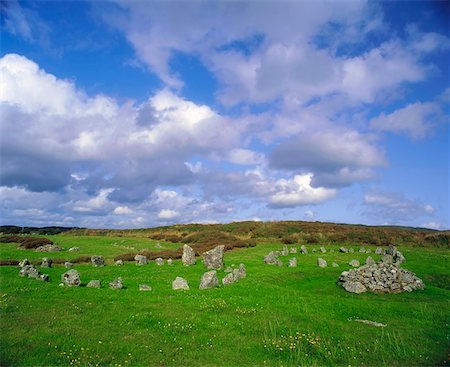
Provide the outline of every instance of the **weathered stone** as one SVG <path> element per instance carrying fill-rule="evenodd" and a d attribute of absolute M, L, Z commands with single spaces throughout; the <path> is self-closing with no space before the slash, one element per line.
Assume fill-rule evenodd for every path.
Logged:
<path fill-rule="evenodd" d="M 344 247 L 340 247 L 339 250 L 339 252 L 343 253 L 347 253 L 348 251 L 348 249 Z"/>
<path fill-rule="evenodd" d="M 49 275 L 47 274 L 40 274 L 38 280 L 45 282 L 49 281 Z"/>
<path fill-rule="evenodd" d="M 67 251 L 72 252 L 76 252 L 80 250 L 80 248 L 78 247 L 72 247 Z"/>
<path fill-rule="evenodd" d="M 232 273 L 228 273 L 222 280 L 222 284 L 224 285 L 228 285 L 234 283 L 235 279 L 234 281 L 234 275 Z"/>
<path fill-rule="evenodd" d="M 64 285 L 72 287 L 73 286 L 78 286 L 81 284 L 80 275 L 78 271 L 74 269 L 70 269 L 61 276 L 61 280 Z"/>
<path fill-rule="evenodd" d="M 38 279 L 40 274 L 38 270 L 32 265 L 31 264 L 29 265 L 24 265 L 19 272 L 19 276 L 23 277 L 27 277 L 31 278 Z"/>
<path fill-rule="evenodd" d="M 100 280 L 91 280 L 87 285 L 87 287 L 94 288 L 101 288 L 101 284 Z"/>
<path fill-rule="evenodd" d="M 236 281 L 237 281 L 246 277 L 246 269 L 245 265 L 241 263 L 238 269 L 233 269 L 232 273 L 235 280 Z"/>
<path fill-rule="evenodd" d="M 305 245 L 301 245 L 300 250 L 301 253 L 304 254 L 308 254 L 308 251 Z"/>
<path fill-rule="evenodd" d="M 121 277 L 119 277 L 113 280 L 113 281 L 109 283 L 109 288 L 114 289 L 122 289 L 123 287 L 123 281 Z"/>
<path fill-rule="evenodd" d="M 105 262 L 103 257 L 101 256 L 95 255 L 91 257 L 91 262 L 93 266 L 97 267 L 101 267 L 105 265 Z"/>
<path fill-rule="evenodd" d="M 322 268 L 327 267 L 327 263 L 326 260 L 322 259 L 323 258 L 318 258 L 317 261 L 317 265 Z"/>
<path fill-rule="evenodd" d="M 171 258 L 170 257 L 167 261 L 167 265 L 172 266 L 173 264 L 173 259 Z"/>
<path fill-rule="evenodd" d="M 349 264 L 349 265 L 354 267 L 358 267 L 360 266 L 360 262 L 358 260 L 354 259 L 350 261 Z"/>
<path fill-rule="evenodd" d="M 69 262 L 65 262 L 64 264 L 65 268 L 70 269 L 73 267 L 73 263 Z"/>
<path fill-rule="evenodd" d="M 281 256 L 287 256 L 289 254 L 289 250 L 287 246 L 288 245 L 284 245 L 282 250 L 281 252 Z"/>
<path fill-rule="evenodd" d="M 152 289 L 152 287 L 148 285 L 144 284 L 139 284 L 139 291 L 151 291 Z"/>
<path fill-rule="evenodd" d="M 234 269 L 230 266 L 229 266 L 223 271 L 226 273 L 231 273 L 233 270 Z"/>
<path fill-rule="evenodd" d="M 356 281 L 348 281 L 343 284 L 344 289 L 349 292 L 354 293 L 358 293 L 356 294 L 362 293 L 367 291 L 366 287 L 360 282 Z"/>
<path fill-rule="evenodd" d="M 290 259 L 289 260 L 288 266 L 291 267 L 297 267 L 297 258 L 294 257 Z"/>
<path fill-rule="evenodd" d="M 324 248 L 326 247 L 323 247 L 323 246 L 319 248 L 319 249 L 321 253 L 325 253 L 328 251 Z"/>
<path fill-rule="evenodd" d="M 148 261 L 147 262 L 147 257 L 143 255 L 139 254 L 138 254 L 134 256 L 135 264 L 138 266 L 142 266 L 147 265 Z"/>
<path fill-rule="evenodd" d="M 224 247 L 225 246 L 221 245 L 203 253 L 203 262 L 206 268 L 215 270 L 223 268 L 224 265 L 223 260 L 224 251 Z"/>
<path fill-rule="evenodd" d="M 370 254 L 372 252 L 371 249 L 367 249 L 366 252 L 368 254 Z"/>
<path fill-rule="evenodd" d="M 183 265 L 185 265 L 187 266 L 196 264 L 196 259 L 194 250 L 189 246 L 185 244 L 183 247 L 182 261 Z"/>
<path fill-rule="evenodd" d="M 277 254 L 276 256 L 275 252 L 271 251 L 269 254 L 264 257 L 264 262 L 267 264 L 273 265 L 277 265 L 279 260 L 278 259 Z"/>
<path fill-rule="evenodd" d="M 155 261 L 156 265 L 161 266 L 165 265 L 164 264 L 164 259 L 159 257 L 160 258 L 156 258 Z"/>
<path fill-rule="evenodd" d="M 36 252 L 57 252 L 62 250 L 62 248 L 60 246 L 52 244 L 45 244 L 47 245 L 40 246 L 35 249 Z"/>
<path fill-rule="evenodd" d="M 291 247 L 289 250 L 290 253 L 292 254 L 296 254 L 297 252 L 297 248 L 295 247 Z"/>
<path fill-rule="evenodd" d="M 175 277 L 177 278 L 172 282 L 172 289 L 175 290 L 181 290 L 179 289 L 185 290 L 189 290 L 189 286 L 187 281 L 183 278 L 179 277 Z"/>
<path fill-rule="evenodd" d="M 118 266 L 122 266 L 123 264 L 123 260 L 119 259 L 120 260 L 115 261 L 115 265 Z"/>
<path fill-rule="evenodd" d="M 217 287 L 219 283 L 217 275 L 217 272 L 214 270 L 204 273 L 201 279 L 199 289 L 209 289 Z"/>
<path fill-rule="evenodd" d="M 375 254 L 383 254 L 383 249 L 381 247 L 377 247 L 375 251 Z"/>
<path fill-rule="evenodd" d="M 18 266 L 21 268 L 25 266 L 26 265 L 30 265 L 30 263 L 28 259 L 23 259 L 23 260 L 19 262 Z"/>
<path fill-rule="evenodd" d="M 376 264 L 374 260 L 371 256 L 368 256 L 365 262 L 365 264 L 371 266 L 371 265 L 375 265 Z"/>
<path fill-rule="evenodd" d="M 42 259 L 41 267 L 46 268 L 51 268 L 52 266 L 52 259 L 45 257 L 43 258 Z"/>
<path fill-rule="evenodd" d="M 333 262 L 332 265 L 332 267 L 339 267 L 339 265 L 335 262 Z"/>
<path fill-rule="evenodd" d="M 367 250 L 363 247 L 360 247 L 359 252 L 361 253 L 365 253 L 366 251 Z"/>

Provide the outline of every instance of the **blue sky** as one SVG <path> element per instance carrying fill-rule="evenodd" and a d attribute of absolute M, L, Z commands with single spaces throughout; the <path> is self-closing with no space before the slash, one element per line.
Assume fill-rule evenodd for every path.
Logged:
<path fill-rule="evenodd" d="M 450 84 L 449 79 L 449 3 L 428 1 L 371 2 L 359 1 L 265 1 L 102 1 L 46 2 L 6 1 L 2 3 L 0 77 L 1 166 L 0 223 L 37 226 L 54 225 L 113 228 L 131 228 L 191 222 L 210 223 L 244 220 L 316 220 L 348 223 L 408 225 L 450 230 L 449 135 Z"/>

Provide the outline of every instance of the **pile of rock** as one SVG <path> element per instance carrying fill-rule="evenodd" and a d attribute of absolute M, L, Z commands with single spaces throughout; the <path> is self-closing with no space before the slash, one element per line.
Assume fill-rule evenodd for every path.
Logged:
<path fill-rule="evenodd" d="M 368 258 L 365 265 L 358 268 L 343 272 L 338 280 L 338 284 L 342 285 L 346 291 L 354 293 L 362 293 L 368 291 L 379 293 L 398 293 L 406 291 L 410 292 L 419 289 L 424 289 L 424 282 L 413 273 L 400 267 L 405 260 L 404 256 L 394 246 L 390 245 L 386 253 L 377 264 L 371 257 Z"/>
<path fill-rule="evenodd" d="M 52 244 L 48 244 L 40 246 L 35 249 L 36 252 L 55 252 L 62 251 L 62 249 L 60 246 Z"/>
<path fill-rule="evenodd" d="M 41 274 L 34 266 L 30 264 L 29 264 L 27 260 L 26 262 L 21 262 L 24 263 L 24 264 L 19 272 L 19 276 L 31 278 L 42 281 L 48 281 L 50 277 L 46 274 Z"/>

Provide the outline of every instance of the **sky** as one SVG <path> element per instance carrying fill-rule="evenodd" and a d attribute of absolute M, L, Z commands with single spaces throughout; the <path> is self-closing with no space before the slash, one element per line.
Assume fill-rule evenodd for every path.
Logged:
<path fill-rule="evenodd" d="M 377 225 L 401 225 L 450 230 L 449 134 L 450 108 L 449 52 L 450 6 L 448 1 L 220 1 L 17 1 L 1 1 L 0 90 L 0 222 L 4 225 L 41 226 L 76 226 L 94 228 L 140 228 L 181 223 L 220 223 L 248 220 L 261 221 L 300 220 Z"/>

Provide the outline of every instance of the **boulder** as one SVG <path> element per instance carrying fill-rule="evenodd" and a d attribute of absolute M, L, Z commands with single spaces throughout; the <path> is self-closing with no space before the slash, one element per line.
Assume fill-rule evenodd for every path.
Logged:
<path fill-rule="evenodd" d="M 42 259 L 41 267 L 46 268 L 51 268 L 52 266 L 52 259 L 45 257 L 43 258 Z"/>
<path fill-rule="evenodd" d="M 177 278 L 172 282 L 172 289 L 175 290 L 189 290 L 189 286 L 187 281 L 183 278 L 179 277 L 175 277 Z"/>
<path fill-rule="evenodd" d="M 70 269 L 61 276 L 61 280 L 63 284 L 63 285 L 71 287 L 75 286 L 77 287 L 81 284 L 80 275 L 78 271 L 74 269 Z"/>
<path fill-rule="evenodd" d="M 73 267 L 73 263 L 69 262 L 65 262 L 64 264 L 65 268 L 70 269 Z"/>
<path fill-rule="evenodd" d="M 221 245 L 203 253 L 203 262 L 206 268 L 215 270 L 223 268 L 224 265 L 223 260 L 224 251 L 224 247 L 225 246 Z"/>
<path fill-rule="evenodd" d="M 93 266 L 97 267 L 101 267 L 105 265 L 104 257 L 95 255 L 91 257 L 91 262 Z"/>
<path fill-rule="evenodd" d="M 293 257 L 294 258 L 289 259 L 288 267 L 297 267 L 297 258 Z"/>
<path fill-rule="evenodd" d="M 167 265 L 172 266 L 173 264 L 173 259 L 169 258 L 167 261 Z"/>
<path fill-rule="evenodd" d="M 333 262 L 332 265 L 332 267 L 339 267 L 339 265 L 335 262 Z"/>
<path fill-rule="evenodd" d="M 349 265 L 354 267 L 358 267 L 360 266 L 360 262 L 358 260 L 354 259 L 350 261 L 349 264 Z"/>
<path fill-rule="evenodd" d="M 289 250 L 290 253 L 292 254 L 296 254 L 297 252 L 297 248 L 295 247 L 291 247 Z"/>
<path fill-rule="evenodd" d="M 232 274 L 233 276 L 235 281 L 237 281 L 246 277 L 246 269 L 245 265 L 241 263 L 238 269 L 233 269 Z"/>
<path fill-rule="evenodd" d="M 115 260 L 115 265 L 117 266 L 121 266 L 125 263 L 122 262 L 124 261 L 120 259 L 116 261 Z"/>
<path fill-rule="evenodd" d="M 234 280 L 234 275 L 232 273 L 228 273 L 222 280 L 222 284 L 224 285 L 228 285 L 234 283 L 235 279 Z"/>
<path fill-rule="evenodd" d="M 87 287 L 94 288 L 101 288 L 101 284 L 100 280 L 91 280 L 87 285 Z"/>
<path fill-rule="evenodd" d="M 319 248 L 320 252 L 322 253 L 326 253 L 327 252 L 325 248 L 325 246 L 324 248 L 323 246 Z"/>
<path fill-rule="evenodd" d="M 109 288 L 114 289 L 122 289 L 123 287 L 123 281 L 121 277 L 119 277 L 113 280 L 113 281 L 109 283 Z"/>
<path fill-rule="evenodd" d="M 76 252 L 80 250 L 80 248 L 78 247 L 72 247 L 67 251 L 72 252 Z"/>
<path fill-rule="evenodd" d="M 36 252 L 57 252 L 62 250 L 62 248 L 60 246 L 52 244 L 45 244 L 47 245 L 40 246 L 35 249 Z"/>
<path fill-rule="evenodd" d="M 185 265 L 187 266 L 196 264 L 196 259 L 194 250 L 189 246 L 185 244 L 183 247 L 182 261 L 183 265 Z"/>
<path fill-rule="evenodd" d="M 160 258 L 156 258 L 155 261 L 156 265 L 161 266 L 165 265 L 164 264 L 164 259 L 159 257 Z"/>
<path fill-rule="evenodd" d="M 317 261 L 317 265 L 322 268 L 327 267 L 327 263 L 324 259 L 320 258 L 318 258 Z"/>
<path fill-rule="evenodd" d="M 136 254 L 134 258 L 136 266 L 142 266 L 147 265 L 147 257 L 143 255 L 137 254 L 137 256 Z"/>
<path fill-rule="evenodd" d="M 144 284 L 139 284 L 139 291 L 151 291 L 152 289 L 152 287 L 148 285 Z"/>
<path fill-rule="evenodd" d="M 348 249 L 344 247 L 340 247 L 339 250 L 339 252 L 343 253 L 347 253 L 348 251 Z"/>
<path fill-rule="evenodd" d="M 28 259 L 23 259 L 23 260 L 19 262 L 18 266 L 21 268 L 27 265 L 30 265 L 30 263 Z"/>
<path fill-rule="evenodd" d="M 209 289 L 217 287 L 219 284 L 217 274 L 218 273 L 214 270 L 204 273 L 201 279 L 199 289 Z"/>
<path fill-rule="evenodd" d="M 308 251 L 305 245 L 302 245 L 300 248 L 300 252 L 303 254 L 308 254 Z"/>

